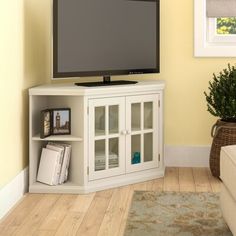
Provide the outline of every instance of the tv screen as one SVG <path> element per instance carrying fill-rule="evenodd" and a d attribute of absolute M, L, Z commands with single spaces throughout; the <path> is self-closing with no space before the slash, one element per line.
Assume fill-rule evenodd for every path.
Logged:
<path fill-rule="evenodd" d="M 107 75 L 116 75 L 142 73 L 159 73 L 159 0 L 53 0 L 53 78 L 66 77 L 71 77 Z"/>

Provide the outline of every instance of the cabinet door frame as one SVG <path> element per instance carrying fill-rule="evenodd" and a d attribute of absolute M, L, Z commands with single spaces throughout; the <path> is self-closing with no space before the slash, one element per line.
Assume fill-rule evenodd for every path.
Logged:
<path fill-rule="evenodd" d="M 125 174 L 125 115 L 125 97 L 114 97 L 110 98 L 99 98 L 89 99 L 89 128 L 88 126 L 89 133 L 88 137 L 89 141 L 88 151 L 89 161 L 88 159 L 89 167 L 89 181 L 105 178 L 113 176 Z M 105 166 L 105 170 L 95 171 L 95 140 L 105 140 L 105 153 L 106 159 Z M 119 167 L 112 168 L 108 169 L 108 158 L 109 146 L 108 142 L 110 138 L 118 138 L 119 162 Z M 95 136 L 95 107 L 105 107 L 105 135 Z M 109 119 L 108 108 L 113 105 L 118 105 L 119 109 L 118 126 L 118 134 L 109 134 L 109 126 L 108 122 Z"/>
<path fill-rule="evenodd" d="M 159 143 L 159 134 L 158 136 L 159 128 L 159 108 L 160 94 L 146 94 L 148 95 L 134 96 L 126 96 L 126 128 L 127 132 L 126 139 L 126 173 L 130 173 L 132 172 L 145 170 L 159 167 L 159 155 L 160 150 Z M 132 149 L 131 151 L 132 145 L 131 136 L 137 134 L 141 134 L 141 163 L 136 164 L 132 164 L 131 161 Z M 140 116 L 141 122 L 141 131 L 132 131 L 132 122 L 131 105 L 135 103 L 141 103 L 141 112 Z M 151 161 L 144 162 L 144 137 L 143 137 L 145 133 L 153 133 L 153 151 L 152 149 L 153 155 L 153 160 Z M 144 126 L 144 102 L 153 102 L 153 125 L 152 129 L 145 130 L 143 126 Z"/>

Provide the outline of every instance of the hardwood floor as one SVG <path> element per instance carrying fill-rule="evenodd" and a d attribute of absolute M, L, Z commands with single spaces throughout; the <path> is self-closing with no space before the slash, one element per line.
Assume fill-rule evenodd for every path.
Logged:
<path fill-rule="evenodd" d="M 67 236 L 75 235 L 84 236 L 119 236 L 123 235 L 130 205 L 132 198 L 133 191 L 138 190 L 165 191 L 180 191 L 203 192 L 220 192 L 220 181 L 212 176 L 208 168 L 178 168 L 170 167 L 166 169 L 165 177 L 163 178 L 145 182 L 85 195 L 40 194 L 27 194 L 17 205 L 11 212 L 11 213 L 0 222 L 0 235 L 3 236 L 17 235 L 22 236 L 32 235 L 37 236 L 52 236 L 56 235 Z"/>

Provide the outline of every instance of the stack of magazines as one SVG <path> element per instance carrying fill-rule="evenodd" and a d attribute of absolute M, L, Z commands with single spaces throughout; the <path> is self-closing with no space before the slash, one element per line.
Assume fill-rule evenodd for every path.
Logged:
<path fill-rule="evenodd" d="M 105 160 L 106 159 L 104 153 L 96 153 L 95 160 L 95 171 L 104 170 L 105 170 L 106 167 Z M 118 157 L 115 153 L 111 153 L 110 151 L 109 158 L 109 168 L 113 168 L 118 167 L 119 163 L 118 162 Z"/>
<path fill-rule="evenodd" d="M 67 181 L 68 177 L 68 170 L 70 161 L 71 153 L 71 145 L 69 144 L 65 144 L 50 142 L 49 141 L 45 148 L 42 148 L 41 156 L 39 166 L 37 177 L 37 181 L 50 185 L 55 185 L 62 184 Z"/>

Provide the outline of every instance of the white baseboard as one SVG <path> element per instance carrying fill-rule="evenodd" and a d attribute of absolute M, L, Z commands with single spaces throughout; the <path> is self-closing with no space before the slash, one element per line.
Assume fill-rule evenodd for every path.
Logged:
<path fill-rule="evenodd" d="M 1 189 L 0 190 L 0 219 L 4 217 L 9 211 L 23 196 L 27 191 L 28 193 L 28 167 L 23 170 L 9 183 Z"/>
<path fill-rule="evenodd" d="M 209 167 L 209 162 L 210 146 L 171 146 L 167 145 L 166 147 L 165 145 L 165 166 L 180 167 Z"/>

